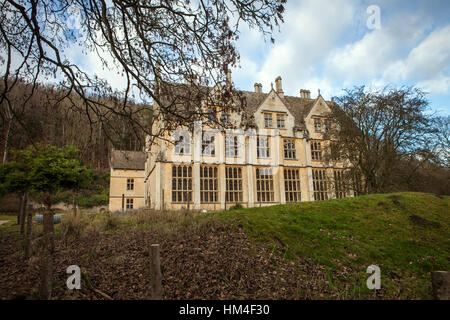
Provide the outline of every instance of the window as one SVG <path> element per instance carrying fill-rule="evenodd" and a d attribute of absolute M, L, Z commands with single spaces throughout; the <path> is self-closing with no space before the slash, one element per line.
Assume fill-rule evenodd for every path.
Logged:
<path fill-rule="evenodd" d="M 335 188 L 336 198 L 343 198 L 347 196 L 347 189 L 345 183 L 343 170 L 334 170 L 334 180 Z"/>
<path fill-rule="evenodd" d="M 322 122 L 320 118 L 314 118 L 314 128 L 315 132 L 321 132 Z"/>
<path fill-rule="evenodd" d="M 181 132 L 176 132 L 175 135 L 175 154 L 179 154 L 181 155 L 186 154 L 190 154 L 190 136 L 188 132 L 184 132 L 180 133 Z"/>
<path fill-rule="evenodd" d="M 211 166 L 200 166 L 200 199 L 201 203 L 211 203 L 218 202 L 218 168 Z"/>
<path fill-rule="evenodd" d="M 202 137 L 202 155 L 211 156 L 215 156 L 215 148 L 214 137 L 215 136 L 204 133 Z"/>
<path fill-rule="evenodd" d="M 327 133 L 330 129 L 331 131 L 332 123 L 331 119 L 325 119 L 324 122 L 325 130 Z"/>
<path fill-rule="evenodd" d="M 225 168 L 226 178 L 226 202 L 242 202 L 243 200 L 242 174 L 242 167 L 237 167 L 228 166 Z"/>
<path fill-rule="evenodd" d="M 316 142 L 311 142 L 311 153 L 312 161 L 321 161 L 322 159 L 322 155 L 321 142 L 314 141 Z"/>
<path fill-rule="evenodd" d="M 134 190 L 134 179 L 130 178 L 128 178 L 127 181 L 127 190 Z"/>
<path fill-rule="evenodd" d="M 260 158 L 267 158 L 270 156 L 269 143 L 269 137 L 257 137 L 257 157 Z"/>
<path fill-rule="evenodd" d="M 236 136 L 229 136 L 227 135 L 225 139 L 225 149 L 226 157 L 238 157 L 239 155 L 238 137 Z"/>
<path fill-rule="evenodd" d="M 228 124 L 230 123 L 231 115 L 230 110 L 228 109 L 223 109 L 221 115 L 221 122 L 224 124 Z"/>
<path fill-rule="evenodd" d="M 327 200 L 328 198 L 328 191 L 326 178 L 326 174 L 324 169 L 314 169 L 312 170 L 313 180 L 314 200 L 316 201 Z"/>
<path fill-rule="evenodd" d="M 264 127 L 267 128 L 272 128 L 272 114 L 270 113 L 264 113 Z"/>
<path fill-rule="evenodd" d="M 172 202 L 183 203 L 192 201 L 192 167 L 187 165 L 174 165 L 172 168 Z"/>
<path fill-rule="evenodd" d="M 287 159 L 296 159 L 296 152 L 295 143 L 295 139 L 284 139 L 283 143 L 284 145 L 284 158 Z"/>
<path fill-rule="evenodd" d="M 285 128 L 285 115 L 281 114 L 277 114 L 277 128 Z"/>
<path fill-rule="evenodd" d="M 256 168 L 256 182 L 257 198 L 257 202 L 274 202 L 274 188 L 273 179 L 272 168 Z"/>
<path fill-rule="evenodd" d="M 300 182 L 300 180 L 299 169 L 290 169 L 284 168 L 284 173 L 285 195 L 286 202 L 297 202 L 301 201 Z"/>
<path fill-rule="evenodd" d="M 134 199 L 127 198 L 126 201 L 126 207 L 127 211 L 129 209 L 133 209 L 133 201 Z"/>
<path fill-rule="evenodd" d="M 208 108 L 207 119 L 208 122 L 215 122 L 216 120 L 216 109 L 214 108 Z"/>

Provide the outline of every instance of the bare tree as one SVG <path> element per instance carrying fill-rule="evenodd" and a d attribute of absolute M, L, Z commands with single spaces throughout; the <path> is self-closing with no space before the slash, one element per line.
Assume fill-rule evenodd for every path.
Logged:
<path fill-rule="evenodd" d="M 340 108 L 335 107 L 334 118 L 337 124 L 328 132 L 328 136 L 333 142 L 328 154 L 328 161 L 343 161 L 335 159 L 346 159 L 349 165 L 349 169 L 346 173 L 346 180 L 351 182 L 351 187 L 358 193 L 388 192 L 398 189 L 398 185 L 405 179 L 405 175 L 410 175 L 434 155 L 433 135 L 435 131 L 432 125 L 432 117 L 425 114 L 428 103 L 425 97 L 425 93 L 418 89 L 409 87 L 404 87 L 397 89 L 387 87 L 381 91 L 367 92 L 364 86 L 345 91 L 345 95 L 335 100 Z M 410 159 L 414 159 L 414 165 L 404 166 Z"/>
<path fill-rule="evenodd" d="M 51 102 L 55 104 L 68 99 L 71 109 L 84 113 L 92 125 L 91 134 L 99 122 L 110 140 L 119 134 L 111 119 L 118 117 L 132 123 L 133 130 L 155 135 L 160 133 L 151 131 L 152 120 L 145 116 L 148 108 L 129 107 L 130 98 L 142 102 L 146 105 L 157 103 L 164 115 L 170 115 L 169 119 L 186 122 L 192 114 L 196 115 L 201 111 L 199 102 L 193 106 L 193 112 L 188 114 L 179 108 L 180 98 L 186 93 L 160 84 L 167 83 L 180 83 L 185 79 L 201 79 L 198 85 L 189 86 L 190 96 L 203 94 L 203 85 L 212 86 L 222 81 L 229 67 L 237 64 L 240 58 L 235 46 L 239 33 L 238 28 L 243 23 L 258 29 L 266 36 L 270 36 L 275 26 L 282 22 L 285 0 L 257 0 L 253 1 L 227 0 L 156 0 L 112 0 L 61 0 L 57 1 L 43 0 L 3 0 L 0 5 L 0 45 L 4 67 L 0 97 L 0 105 L 7 110 L 7 119 L 19 119 L 11 100 L 11 92 L 21 78 L 32 84 L 31 89 L 23 101 L 24 107 L 33 95 L 39 82 L 56 80 L 59 94 Z M 102 79 L 90 74 L 74 61 L 70 60 L 66 54 L 73 44 L 81 46 L 83 50 L 95 52 L 105 66 L 119 71 L 124 79 L 124 89 L 113 88 L 107 79 Z M 111 104 L 111 99 L 105 102 L 104 96 L 116 97 L 116 103 Z M 73 19 L 79 22 L 77 28 L 70 24 Z M 162 101 L 162 96 L 171 98 Z"/>

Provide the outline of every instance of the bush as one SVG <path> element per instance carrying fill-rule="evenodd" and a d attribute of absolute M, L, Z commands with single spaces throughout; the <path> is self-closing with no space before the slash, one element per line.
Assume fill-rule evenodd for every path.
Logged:
<path fill-rule="evenodd" d="M 78 205 L 82 208 L 90 208 L 98 206 L 103 206 L 108 204 L 109 200 L 109 198 L 107 194 L 101 193 L 103 194 L 94 194 L 86 196 L 84 195 L 80 195 L 77 200 Z"/>

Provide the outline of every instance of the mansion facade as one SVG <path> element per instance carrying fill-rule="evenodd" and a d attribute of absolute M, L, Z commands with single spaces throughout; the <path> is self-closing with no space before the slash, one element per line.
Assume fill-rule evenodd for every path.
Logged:
<path fill-rule="evenodd" d="M 330 148 L 330 141 L 323 135 L 333 124 L 333 110 L 338 106 L 332 101 L 326 101 L 320 93 L 312 99 L 309 90 L 300 90 L 299 96 L 285 96 L 282 87 L 282 79 L 278 77 L 269 92 L 263 93 L 261 84 L 256 83 L 253 91 L 239 91 L 245 100 L 245 108 L 240 112 L 205 104 L 207 117 L 194 122 L 190 128 L 177 128 L 156 139 L 142 152 L 133 152 L 114 150 L 111 163 L 111 177 L 109 210 L 113 211 L 145 207 L 157 210 L 172 210 L 186 208 L 196 210 L 225 210 L 237 204 L 247 207 L 254 207 L 305 201 L 317 201 L 352 196 L 353 192 L 339 182 L 346 167 L 346 161 L 331 163 L 325 159 L 324 151 Z M 216 121 L 232 124 L 231 128 L 217 128 L 211 124 Z M 161 119 L 158 125 L 163 126 L 165 122 Z"/>

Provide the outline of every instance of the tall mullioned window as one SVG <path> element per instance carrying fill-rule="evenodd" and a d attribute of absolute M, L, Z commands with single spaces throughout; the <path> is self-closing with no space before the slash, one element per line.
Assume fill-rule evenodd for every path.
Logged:
<path fill-rule="evenodd" d="M 219 201 L 218 194 L 218 168 L 215 166 L 200 166 L 200 199 L 201 203 L 214 203 Z"/>
<path fill-rule="evenodd" d="M 344 171 L 342 170 L 334 170 L 334 181 L 336 198 L 343 198 L 347 196 L 348 190 L 347 192 L 347 187 L 345 183 L 344 175 Z"/>
<path fill-rule="evenodd" d="M 284 176 L 285 192 L 285 196 L 286 202 L 297 202 L 301 201 L 301 197 L 300 178 L 299 169 L 296 169 L 284 168 Z"/>
<path fill-rule="evenodd" d="M 313 180 L 314 200 L 316 201 L 327 200 L 328 198 L 328 186 L 327 182 L 326 171 L 323 169 L 313 169 L 312 172 Z"/>
<path fill-rule="evenodd" d="M 257 137 L 257 157 L 260 158 L 269 158 L 270 154 L 269 143 L 269 137 Z"/>
<path fill-rule="evenodd" d="M 211 156 L 215 156 L 215 143 L 214 136 L 206 133 L 204 133 L 202 137 L 202 155 Z"/>
<path fill-rule="evenodd" d="M 257 202 L 274 202 L 274 186 L 272 168 L 268 167 L 261 167 L 256 169 L 256 184 L 257 198 Z"/>
<path fill-rule="evenodd" d="M 226 157 L 238 157 L 239 155 L 239 151 L 238 138 L 237 136 L 227 135 L 225 139 L 225 149 Z"/>
<path fill-rule="evenodd" d="M 172 202 L 181 203 L 192 202 L 192 167 L 187 165 L 172 165 Z"/>
<path fill-rule="evenodd" d="M 130 198 L 127 198 L 126 201 L 126 209 L 133 209 L 134 207 L 134 199 Z"/>
<path fill-rule="evenodd" d="M 242 168 L 234 166 L 228 166 L 225 168 L 226 188 L 226 202 L 241 202 L 243 201 Z"/>
<path fill-rule="evenodd" d="M 264 127 L 267 128 L 272 128 L 272 114 L 270 113 L 264 113 Z"/>
<path fill-rule="evenodd" d="M 296 159 L 296 152 L 295 143 L 295 139 L 285 139 L 283 140 L 284 150 L 284 158 L 287 159 Z"/>
<path fill-rule="evenodd" d="M 321 161 L 322 159 L 322 153 L 321 142 L 316 141 L 312 141 L 310 145 L 311 147 L 311 155 L 312 161 Z"/>

